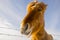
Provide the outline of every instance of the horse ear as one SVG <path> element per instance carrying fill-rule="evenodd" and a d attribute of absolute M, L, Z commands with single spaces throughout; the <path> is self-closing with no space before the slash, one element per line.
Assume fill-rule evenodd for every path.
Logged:
<path fill-rule="evenodd" d="M 45 4 L 45 8 L 46 7 L 49 5 Z"/>
<path fill-rule="evenodd" d="M 46 9 L 48 5 L 46 3 L 45 5 L 45 9 Z"/>
<path fill-rule="evenodd" d="M 48 7 L 46 6 L 48 5 L 43 2 L 41 2 L 41 6 L 42 4 L 44 7 Z"/>

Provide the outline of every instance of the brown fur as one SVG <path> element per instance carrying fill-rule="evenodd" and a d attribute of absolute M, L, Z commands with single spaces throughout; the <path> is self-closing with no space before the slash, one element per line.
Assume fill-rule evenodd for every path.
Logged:
<path fill-rule="evenodd" d="M 52 36 L 51 35 L 47 34 L 47 32 L 45 31 L 44 26 L 46 24 L 44 23 L 44 12 L 45 12 L 46 8 L 47 5 L 42 2 L 32 2 L 28 4 L 28 6 L 27 6 L 27 15 L 24 17 L 24 19 L 23 19 L 21 24 L 22 25 L 21 32 L 22 34 L 29 35 L 30 34 L 32 36 L 32 40 L 53 40 Z M 25 25 L 28 24 L 28 28 L 27 31 L 23 29 L 25 29 Z M 31 31 L 28 31 L 29 30 L 31 29 Z M 31 28 L 32 28 L 32 29 Z M 31 34 L 30 33 L 31 33 Z"/>

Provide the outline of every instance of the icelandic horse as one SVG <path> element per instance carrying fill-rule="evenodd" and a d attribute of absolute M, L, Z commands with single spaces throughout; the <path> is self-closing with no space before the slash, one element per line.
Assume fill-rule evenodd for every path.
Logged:
<path fill-rule="evenodd" d="M 31 35 L 31 40 L 53 40 L 53 39 L 52 35 L 48 34 L 45 30 L 44 28 L 45 24 L 44 19 L 44 13 L 46 9 L 47 5 L 45 3 L 41 2 L 30 2 L 27 7 L 27 14 L 24 18 L 21 23 L 21 33 L 25 35 L 30 37 Z"/>

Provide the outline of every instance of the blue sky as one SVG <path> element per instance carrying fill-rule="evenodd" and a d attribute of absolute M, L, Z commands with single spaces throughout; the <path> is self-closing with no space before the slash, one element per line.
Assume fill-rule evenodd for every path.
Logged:
<path fill-rule="evenodd" d="M 7 21 L 4 23 L 8 22 L 6 23 L 10 26 L 8 27 L 14 28 L 19 30 L 20 28 L 20 23 L 23 18 L 26 14 L 27 13 L 26 10 L 27 4 L 32 1 L 34 0 L 0 0 L 0 18 L 1 20 L 0 21 L 4 19 L 5 20 Z M 40 3 L 41 1 L 47 4 L 48 5 L 45 13 L 45 28 L 49 33 L 60 34 L 60 30 L 59 32 L 60 28 L 60 0 L 38 0 Z M 0 27 L 1 27 L 1 26 L 0 25 Z"/>

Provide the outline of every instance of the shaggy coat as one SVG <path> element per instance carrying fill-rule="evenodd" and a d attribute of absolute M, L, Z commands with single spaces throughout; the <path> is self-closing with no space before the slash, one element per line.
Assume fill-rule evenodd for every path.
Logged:
<path fill-rule="evenodd" d="M 21 24 L 22 28 L 21 26 L 21 33 L 25 35 L 30 37 L 31 36 L 32 36 L 31 40 L 53 40 L 53 37 L 45 31 L 44 26 L 45 26 L 44 17 L 44 13 L 46 9 L 46 7 L 47 5 L 42 2 L 32 2 L 28 4 L 27 9 L 27 14 L 22 21 Z"/>

